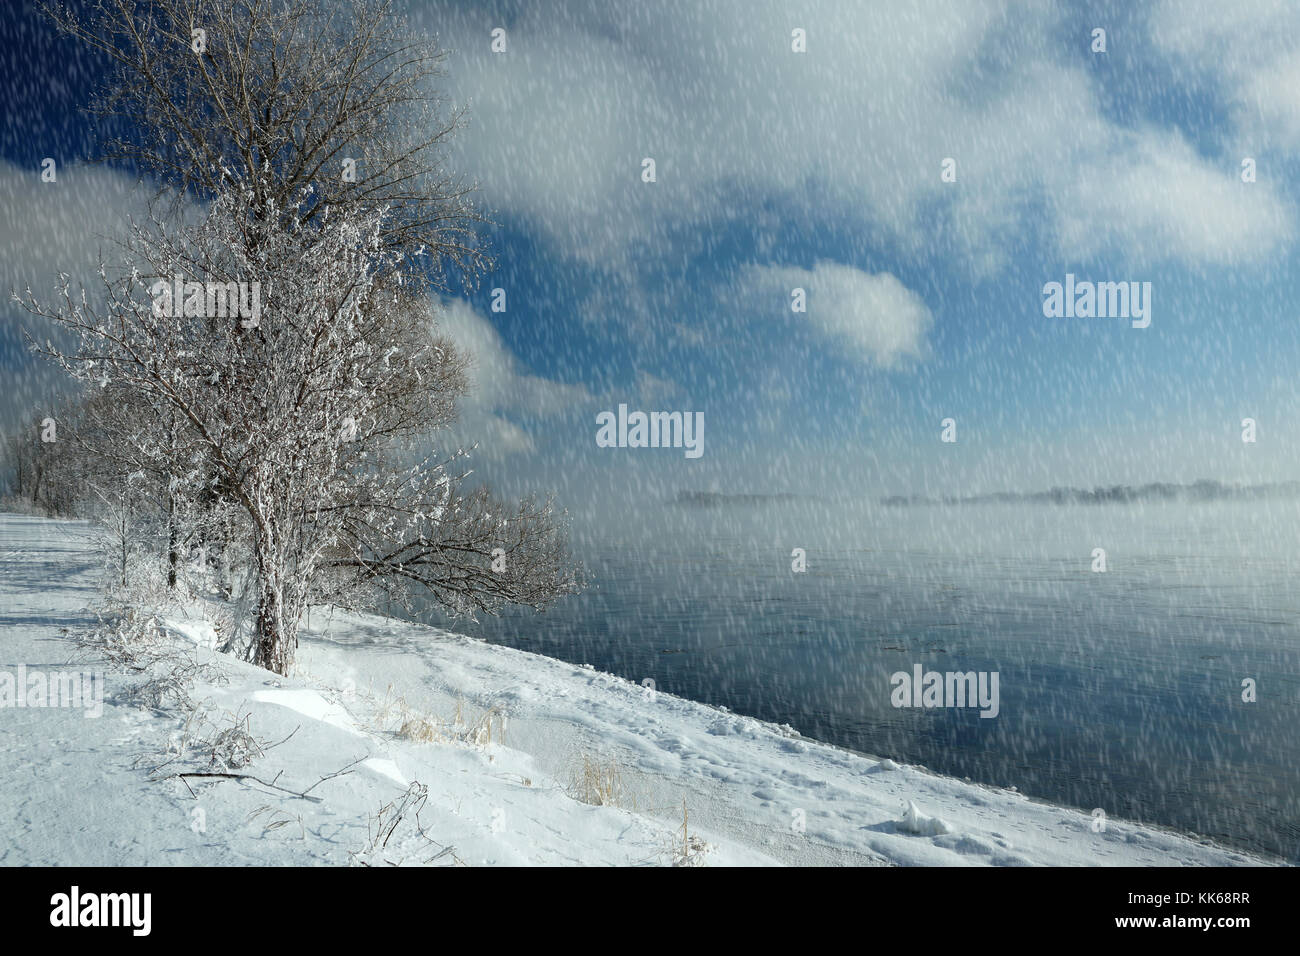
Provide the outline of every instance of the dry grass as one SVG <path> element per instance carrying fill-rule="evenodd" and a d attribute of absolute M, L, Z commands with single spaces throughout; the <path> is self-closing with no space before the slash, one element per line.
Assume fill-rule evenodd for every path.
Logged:
<path fill-rule="evenodd" d="M 675 831 L 669 850 L 671 865 L 675 867 L 699 867 L 705 865 L 705 856 L 712 850 L 712 846 L 696 835 L 690 834 L 688 826 L 688 813 L 685 801 L 683 798 L 682 811 L 683 815 L 682 826 Z"/>
<path fill-rule="evenodd" d="M 463 700 L 457 700 L 453 713 L 447 718 L 431 714 L 428 706 L 412 707 L 402 695 L 394 696 L 391 684 L 382 700 L 378 703 L 372 723 L 376 731 L 391 733 L 404 739 L 425 743 L 457 743 L 480 747 L 505 744 L 508 719 L 502 707 L 494 706 L 470 715 Z"/>
<path fill-rule="evenodd" d="M 613 759 L 583 752 L 575 762 L 571 771 L 567 793 L 576 800 L 594 806 L 608 806 L 635 809 L 635 800 L 625 782 L 621 769 Z"/>

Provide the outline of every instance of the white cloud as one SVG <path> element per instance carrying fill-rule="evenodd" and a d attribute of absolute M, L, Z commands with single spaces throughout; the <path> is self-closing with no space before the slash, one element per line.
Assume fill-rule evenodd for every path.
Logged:
<path fill-rule="evenodd" d="M 1181 67 L 1213 82 L 1230 107 L 1235 141 L 1260 150 L 1270 148 L 1293 150 L 1300 146 L 1300 20 L 1300 6 L 1276 0 L 1234 0 L 1233 4 L 1210 0 L 1165 0 L 1150 12 L 1150 30 L 1155 46 Z"/>
<path fill-rule="evenodd" d="M 115 241 L 125 236 L 129 217 L 144 215 L 151 192 L 136 184 L 134 177 L 99 166 L 72 165 L 58 168 L 56 182 L 42 183 L 39 168 L 24 168 L 0 159 L 0 284 L 6 296 L 11 289 L 21 292 L 30 286 L 39 298 L 47 298 L 59 272 L 69 273 L 76 283 L 90 285 L 101 254 L 109 264 L 117 257 Z"/>
<path fill-rule="evenodd" d="M 509 350 L 492 324 L 465 301 L 457 299 L 444 301 L 436 319 L 439 331 L 463 349 L 471 358 L 470 376 L 474 384 L 470 402 L 480 407 L 494 411 L 524 412 L 537 417 L 550 417 L 566 412 L 575 405 L 591 399 L 585 387 L 557 382 L 530 374 Z"/>
<path fill-rule="evenodd" d="M 927 352 L 926 333 L 934 320 L 921 297 L 889 273 L 870 274 L 847 265 L 820 261 L 811 270 L 781 266 L 748 266 L 737 279 L 737 296 L 750 307 L 783 308 L 790 310 L 792 289 L 805 289 L 807 313 L 792 313 L 797 319 L 804 319 L 834 350 L 844 350 L 860 361 L 890 368 L 906 358 L 923 358 Z"/>
<path fill-rule="evenodd" d="M 1067 259 L 1087 254 L 1096 244 L 1075 211 L 1056 201 L 1076 180 L 1103 181 L 1116 170 L 1131 170 L 1125 202 L 1142 227 L 1105 229 L 1108 241 L 1125 253 L 1151 253 L 1151 240 L 1172 238 L 1167 257 L 1193 263 L 1231 261 L 1225 250 L 1253 236 L 1272 242 L 1290 241 L 1276 211 L 1253 199 L 1232 211 L 1224 194 L 1202 224 L 1189 209 L 1200 197 L 1173 191 L 1213 184 L 1237 163 L 1192 157 L 1176 136 L 1138 137 L 1112 120 L 1062 35 L 1069 21 L 1060 5 L 1043 0 L 890 4 L 696 2 L 670 5 L 651 17 L 637 5 L 591 1 L 562 8 L 526 3 L 509 25 L 509 51 L 494 55 L 488 46 L 493 17 L 474 9 L 429 23 L 456 52 L 449 64 L 453 93 L 471 106 L 470 126 L 454 146 L 459 167 L 481 180 L 487 201 L 528 221 L 564 253 L 620 269 L 670 229 L 713 228 L 739 216 L 765 239 L 755 211 L 766 201 L 856 220 L 908 249 L 923 251 L 942 238 L 978 273 L 1004 267 L 1012 242 L 1041 227 Z M 1294 103 L 1300 131 L 1300 88 L 1293 84 L 1270 101 L 1279 117 Z M 1216 57 L 1197 35 L 1166 41 L 1211 63 Z M 640 161 L 648 155 L 657 161 L 658 183 L 640 182 Z M 807 30 L 808 53 L 791 53 L 790 30 Z M 958 182 L 941 183 L 940 162 L 957 159 Z M 1146 173 L 1171 177 L 1144 191 L 1138 179 Z M 1235 48 L 1235 63 L 1251 63 L 1250 50 Z M 1216 240 L 1213 230 L 1225 222 L 1231 238 Z M 1285 58 L 1274 65 L 1290 76 Z M 1043 205 L 1057 214 L 1044 222 Z"/>
<path fill-rule="evenodd" d="M 534 450 L 531 434 L 510 418 L 552 419 L 564 415 L 575 407 L 592 400 L 585 386 L 557 382 L 529 373 L 505 344 L 496 329 L 466 301 L 454 299 L 444 301 L 436 313 L 437 330 L 461 349 L 470 359 L 469 376 L 473 386 L 462 404 L 462 416 L 456 431 L 467 439 L 479 442 L 484 453 L 497 456 Z"/>
<path fill-rule="evenodd" d="M 124 237 L 129 215 L 142 216 L 152 193 L 136 185 L 134 178 L 101 166 L 57 165 L 55 182 L 41 182 L 39 166 L 26 167 L 0 160 L 0 320 L 0 354 L 5 360 L 6 395 L 0 405 L 0 432 L 19 427 L 33 408 L 49 408 L 54 400 L 71 389 L 71 381 L 55 364 L 28 354 L 24 332 L 39 341 L 64 337 L 59 328 L 26 312 L 9 298 L 12 291 L 24 296 L 29 288 L 39 301 L 50 302 L 60 273 L 67 273 L 74 288 L 84 287 L 93 302 L 102 294 L 96 274 L 101 257 L 111 266 L 118 256 L 114 240 Z"/>
<path fill-rule="evenodd" d="M 1241 182 L 1237 166 L 1214 166 L 1201 159 L 1180 136 L 1147 131 L 1127 137 L 1125 147 L 1082 168 L 1055 193 L 1055 212 L 1059 222 L 1059 246 L 1062 256 L 1085 256 L 1116 248 L 1141 265 L 1158 259 L 1224 264 L 1256 261 L 1294 240 L 1293 211 L 1269 184 Z"/>

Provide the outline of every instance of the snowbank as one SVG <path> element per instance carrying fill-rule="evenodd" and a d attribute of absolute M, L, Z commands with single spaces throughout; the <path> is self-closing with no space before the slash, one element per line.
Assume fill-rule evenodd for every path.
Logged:
<path fill-rule="evenodd" d="M 174 656 L 138 675 L 88 660 L 71 663 L 75 635 L 93 622 L 98 562 L 79 523 L 0 515 L 0 669 L 104 673 L 103 715 L 97 719 L 74 707 L 14 707 L 0 710 L 0 818 L 7 822 L 0 863 L 110 865 L 443 864 L 948 865 L 1234 865 L 1270 862 L 1162 830 L 1110 819 L 1099 833 L 1087 813 L 1032 801 L 1012 790 L 977 785 L 822 745 L 783 728 L 661 693 L 583 667 L 391 619 L 314 608 L 299 651 L 297 674 L 285 680 L 211 651 L 218 637 L 197 606 L 172 614 L 165 629 Z"/>

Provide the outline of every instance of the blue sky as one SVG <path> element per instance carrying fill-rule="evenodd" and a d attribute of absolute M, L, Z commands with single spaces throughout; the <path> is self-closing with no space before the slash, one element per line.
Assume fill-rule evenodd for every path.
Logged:
<path fill-rule="evenodd" d="M 1164 480 L 1276 481 L 1300 477 L 1296 248 L 1300 162 L 1300 7 L 1268 3 L 665 3 L 411 3 L 411 17 L 451 50 L 445 89 L 470 115 L 450 157 L 500 225 L 488 234 L 500 265 L 476 293 L 443 303 L 443 328 L 474 354 L 478 388 L 466 405 L 461 436 L 479 441 L 480 472 L 509 490 L 554 487 L 570 508 L 673 496 L 678 489 L 847 494 L 947 494 Z M 125 172 L 79 166 L 89 147 L 80 104 L 99 66 L 58 43 L 28 6 L 0 27 L 7 117 L 0 131 L 0 254 L 6 287 L 47 286 L 54 268 L 84 268 L 103 232 L 138 202 Z M 705 455 L 694 461 L 671 449 L 597 449 L 595 415 L 622 402 L 644 410 L 704 411 Z M 1152 325 L 1137 330 L 1121 319 L 1045 319 L 1041 287 L 1069 273 L 1090 280 L 1152 283 Z M 5 390 L 11 409 L 37 399 L 48 384 L 13 347 L 14 312 L 6 305 L 0 360 L 19 387 Z M 60 183 L 39 183 L 41 157 L 59 159 Z M 1258 420 L 1259 443 L 1241 443 L 1240 420 Z M 958 442 L 940 443 L 940 421 L 956 419 Z M 806 288 L 808 312 L 791 312 L 790 290 Z M 491 289 L 506 290 L 507 311 L 490 312 Z M 657 182 L 641 182 L 643 158 L 655 158 Z M 1106 29 L 1106 53 L 1091 52 L 1093 29 Z M 1255 159 L 1256 182 L 1241 182 L 1241 161 Z M 807 52 L 791 51 L 793 29 L 806 31 Z M 944 159 L 956 160 L 956 183 L 940 180 Z M 492 52 L 494 28 L 506 30 L 506 52 Z"/>

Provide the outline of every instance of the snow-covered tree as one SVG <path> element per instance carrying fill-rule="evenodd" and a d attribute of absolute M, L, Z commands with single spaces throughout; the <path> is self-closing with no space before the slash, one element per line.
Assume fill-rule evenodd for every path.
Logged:
<path fill-rule="evenodd" d="M 102 295 L 74 291 L 65 276 L 56 302 L 43 304 L 29 294 L 25 305 L 74 334 L 76 346 L 46 343 L 44 350 L 87 385 L 138 411 L 134 424 L 112 428 L 118 455 L 165 482 L 168 515 L 183 507 L 201 537 L 236 510 L 256 564 L 258 595 L 254 661 L 283 674 L 291 663 L 299 615 L 312 599 L 360 603 L 383 589 L 398 597 L 418 583 L 455 611 L 492 610 L 505 601 L 540 607 L 576 584 L 550 501 L 499 504 L 483 489 L 464 491 L 457 453 L 436 460 L 428 452 L 429 436 L 453 420 L 465 382 L 463 357 L 433 334 L 429 293 L 453 276 L 472 284 L 489 262 L 475 235 L 479 217 L 440 150 L 461 121 L 435 93 L 443 55 L 433 43 L 415 35 L 384 0 L 101 0 L 83 15 L 51 4 L 46 10 L 64 33 L 101 51 L 113 64 L 113 76 L 94 103 L 109 160 L 122 160 L 160 185 L 148 222 L 134 224 L 121 261 L 101 269 Z"/>
<path fill-rule="evenodd" d="M 257 190 L 229 181 L 196 225 L 158 219 L 132 226 L 121 269 L 101 268 L 102 290 L 96 295 L 73 291 L 66 278 L 53 305 L 29 297 L 24 304 L 76 336 L 75 349 L 48 345 L 42 350 L 89 387 L 128 393 L 154 411 L 155 425 L 122 437 L 150 471 L 173 476 L 170 491 L 193 503 L 208 494 L 245 515 L 258 576 L 254 661 L 283 675 L 291 665 L 299 619 L 312 596 L 359 595 L 423 584 L 453 610 L 494 609 L 506 601 L 539 607 L 575 587 L 575 578 L 549 502 L 500 506 L 483 489 L 463 493 L 456 452 L 439 461 L 412 451 L 456 416 L 456 401 L 465 389 L 464 362 L 450 343 L 438 338 L 424 298 L 410 295 L 381 236 L 382 212 L 302 216 L 314 204 L 309 189 L 292 209 L 257 207 Z"/>

